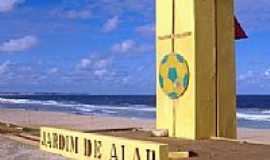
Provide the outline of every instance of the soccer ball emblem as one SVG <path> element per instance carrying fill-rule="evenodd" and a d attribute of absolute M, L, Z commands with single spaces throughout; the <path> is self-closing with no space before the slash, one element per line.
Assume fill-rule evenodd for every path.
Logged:
<path fill-rule="evenodd" d="M 188 64 L 184 57 L 179 54 L 170 54 L 165 56 L 162 60 L 160 64 L 159 73 L 159 83 L 161 88 L 168 97 L 174 100 L 179 98 L 184 94 L 188 87 L 189 83 L 189 71 Z"/>

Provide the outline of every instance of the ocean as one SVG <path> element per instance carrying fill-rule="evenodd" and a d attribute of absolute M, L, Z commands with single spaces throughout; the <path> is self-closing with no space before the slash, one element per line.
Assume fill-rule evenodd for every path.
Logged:
<path fill-rule="evenodd" d="M 107 116 L 126 117 L 136 119 L 155 119 L 155 96 L 104 96 L 82 95 L 66 95 L 47 94 L 43 95 L 0 95 L 0 108 L 19 109 L 38 111 L 45 111 L 62 112 L 74 114 L 85 115 L 94 115 Z M 241 95 L 237 97 L 237 111 L 238 127 L 252 128 L 270 129 L 270 96 Z"/>

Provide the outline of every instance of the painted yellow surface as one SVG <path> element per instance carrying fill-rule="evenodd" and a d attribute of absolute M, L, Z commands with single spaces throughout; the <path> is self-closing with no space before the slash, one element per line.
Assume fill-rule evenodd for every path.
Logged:
<path fill-rule="evenodd" d="M 203 1 L 199 0 L 195 0 L 195 19 L 196 23 L 195 28 L 195 42 L 196 50 L 195 48 L 196 74 L 195 80 L 196 82 L 196 120 L 196 138 L 208 138 L 216 135 L 216 66 L 215 35 L 215 0 L 207 0 Z"/>
<path fill-rule="evenodd" d="M 188 158 L 189 158 L 189 152 L 169 152 L 169 160 L 181 160 L 185 158 L 185 159 Z"/>
<path fill-rule="evenodd" d="M 188 62 L 190 74 L 190 79 L 188 88 L 183 96 L 176 100 L 172 100 L 167 96 L 164 93 L 157 83 L 157 120 L 156 122 L 157 128 L 165 129 L 169 129 L 169 135 L 172 136 L 173 134 L 173 120 L 173 105 L 175 105 L 175 116 L 176 114 L 175 125 L 176 126 L 175 135 L 176 137 L 195 138 L 195 83 L 194 78 L 195 74 L 194 43 L 194 14 L 193 5 L 194 5 L 192 1 L 176 1 L 176 11 L 175 9 L 176 17 L 175 21 L 176 31 L 175 29 L 176 34 L 180 34 L 186 32 L 191 32 L 191 35 L 180 38 L 175 40 L 175 51 L 183 56 L 186 60 Z M 172 1 L 157 0 L 156 3 L 156 23 L 157 39 L 156 37 L 157 45 L 157 61 L 156 65 L 157 73 L 159 73 L 159 66 L 161 61 L 164 56 L 170 53 L 171 49 L 171 39 L 161 40 L 158 39 L 159 36 L 170 35 L 172 32 Z M 183 118 L 188 117 L 190 118 Z"/>
<path fill-rule="evenodd" d="M 138 160 L 168 160 L 168 145 L 145 141 L 134 140 L 116 137 L 102 135 L 90 133 L 84 133 L 76 131 L 72 131 L 63 129 L 59 129 L 42 127 L 40 132 L 41 136 L 40 147 L 43 150 L 54 153 L 62 155 L 69 158 L 81 160 Z"/>
<path fill-rule="evenodd" d="M 157 61 L 156 65 L 157 73 L 157 85 L 156 89 L 157 99 L 157 118 L 156 125 L 158 129 L 168 129 L 170 136 L 192 139 L 197 139 L 208 138 L 218 136 L 233 138 L 236 132 L 235 124 L 236 120 L 235 103 L 235 79 L 233 26 L 233 0 L 195 0 L 183 1 L 175 0 L 175 35 L 190 32 L 192 33 L 188 36 L 179 37 L 175 39 L 175 52 L 180 54 L 186 59 L 189 66 L 190 75 L 188 88 L 183 96 L 175 100 L 171 100 L 162 90 L 159 85 L 159 66 L 164 56 L 171 52 L 171 38 L 164 39 L 158 38 L 172 34 L 172 7 L 173 0 L 156 0 L 156 39 Z M 175 120 L 173 117 L 175 113 Z"/>
<path fill-rule="evenodd" d="M 233 4 L 234 4 L 233 0 L 217 0 L 217 17 L 218 15 L 217 24 L 217 50 L 218 56 L 217 61 L 218 65 L 217 70 L 217 77 L 218 81 L 217 85 L 218 91 L 217 89 L 217 94 L 218 123 L 218 137 L 236 138 L 236 98 L 235 91 L 236 93 L 235 74 L 235 66 L 234 41 L 234 28 L 233 9 L 234 11 Z"/>

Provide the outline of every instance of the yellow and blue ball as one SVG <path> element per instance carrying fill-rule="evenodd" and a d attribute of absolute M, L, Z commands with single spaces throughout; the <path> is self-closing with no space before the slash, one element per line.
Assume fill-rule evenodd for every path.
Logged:
<path fill-rule="evenodd" d="M 188 87 L 190 74 L 189 73 L 188 63 L 187 62 L 182 55 L 176 53 L 174 54 L 169 54 L 165 56 L 162 60 L 160 64 L 159 73 L 159 83 L 161 88 L 168 97 L 172 99 L 177 99 L 181 97 L 184 94 Z"/>

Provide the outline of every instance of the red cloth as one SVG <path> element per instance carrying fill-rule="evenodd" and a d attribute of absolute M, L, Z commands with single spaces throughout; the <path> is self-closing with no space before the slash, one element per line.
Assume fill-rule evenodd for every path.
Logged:
<path fill-rule="evenodd" d="M 235 25 L 235 38 L 236 40 L 248 38 L 248 37 L 244 30 L 241 26 L 236 17 L 234 17 Z"/>

